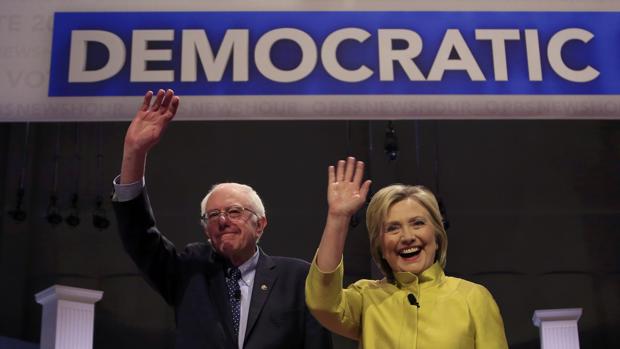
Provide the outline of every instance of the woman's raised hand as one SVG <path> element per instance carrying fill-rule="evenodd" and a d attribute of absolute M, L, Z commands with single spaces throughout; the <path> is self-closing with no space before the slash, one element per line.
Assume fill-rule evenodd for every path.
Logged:
<path fill-rule="evenodd" d="M 328 171 L 328 184 L 327 195 L 329 208 L 328 215 L 337 216 L 352 217 L 363 205 L 367 196 L 371 182 L 370 180 L 363 181 L 364 169 L 364 162 L 358 161 L 353 157 L 349 157 L 345 160 L 339 160 L 336 166 L 329 166 Z"/>

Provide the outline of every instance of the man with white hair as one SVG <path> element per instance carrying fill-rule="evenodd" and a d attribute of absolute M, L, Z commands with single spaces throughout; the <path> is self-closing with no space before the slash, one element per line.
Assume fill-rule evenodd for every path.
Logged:
<path fill-rule="evenodd" d="M 143 103 L 128 129 L 125 137 L 121 173 L 114 181 L 115 193 L 113 200 L 122 241 L 126 250 L 151 284 L 175 310 L 177 327 L 176 348 L 284 349 L 299 348 L 332 348 L 331 335 L 315 321 L 305 305 L 304 285 L 309 266 L 307 262 L 293 258 L 269 256 L 256 246 L 267 225 L 267 219 L 261 199 L 251 187 L 236 183 L 223 183 L 215 185 L 201 202 L 201 217 L 204 231 L 210 243 L 191 243 L 181 253 L 157 228 L 143 181 L 147 154 L 161 138 L 166 127 L 176 113 L 180 100 L 172 90 L 159 90 L 154 99 L 151 91 L 146 93 Z"/>

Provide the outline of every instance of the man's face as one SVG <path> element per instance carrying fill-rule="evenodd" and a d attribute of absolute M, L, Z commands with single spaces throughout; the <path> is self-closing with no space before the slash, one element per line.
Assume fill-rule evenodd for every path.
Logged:
<path fill-rule="evenodd" d="M 268 222 L 265 217 L 260 218 L 254 213 L 256 210 L 253 206 L 248 194 L 233 184 L 224 184 L 216 189 L 210 196 L 206 204 L 205 213 L 208 215 L 218 209 L 222 213 L 209 219 L 206 224 L 205 232 L 211 243 L 217 252 L 228 259 L 233 265 L 237 266 L 248 260 L 256 252 L 256 244 Z M 241 211 L 240 217 L 232 218 L 227 214 L 223 213 L 232 207 L 248 209 Z"/>

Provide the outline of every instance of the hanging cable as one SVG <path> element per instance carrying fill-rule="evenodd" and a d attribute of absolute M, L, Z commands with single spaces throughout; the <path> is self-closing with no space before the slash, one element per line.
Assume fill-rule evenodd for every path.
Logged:
<path fill-rule="evenodd" d="M 56 137 L 55 148 L 53 158 L 53 168 L 52 179 L 53 183 L 48 205 L 46 215 L 46 219 L 51 226 L 56 226 L 62 222 L 62 217 L 60 214 L 58 207 L 58 176 L 60 156 L 60 147 L 61 127 L 61 123 L 57 124 Z"/>
<path fill-rule="evenodd" d="M 374 149 L 373 142 L 374 140 L 372 131 L 373 133 L 372 121 L 368 120 L 368 147 L 367 162 L 366 167 L 367 178 L 373 178 L 373 174 L 372 170 L 373 170 L 372 156 Z M 366 204 L 370 203 L 370 199 L 372 196 L 372 185 L 366 199 Z"/>
<path fill-rule="evenodd" d="M 73 194 L 71 196 L 70 204 L 69 213 L 65 219 L 65 221 L 69 226 L 74 227 L 78 226 L 80 223 L 79 210 L 78 203 L 79 199 L 80 177 L 80 166 L 81 160 L 79 152 L 79 132 L 78 125 L 79 124 L 75 123 L 74 140 L 74 155 L 75 177 L 75 186 Z"/>
<path fill-rule="evenodd" d="M 391 119 L 388 123 L 388 126 L 386 130 L 385 135 L 384 149 L 387 156 L 390 161 L 393 161 L 397 159 L 399 152 L 399 148 L 398 141 L 394 127 Z"/>
<path fill-rule="evenodd" d="M 27 213 L 22 207 L 25 194 L 25 180 L 26 170 L 28 162 L 28 152 L 29 130 L 30 125 L 29 122 L 26 122 L 25 130 L 24 145 L 24 153 L 21 170 L 20 172 L 19 183 L 17 192 L 15 209 L 10 211 L 9 210 L 9 215 L 13 220 L 17 222 L 21 222 L 25 221 L 27 217 Z"/>
<path fill-rule="evenodd" d="M 351 156 L 352 152 L 352 145 L 351 147 L 352 140 L 351 142 L 352 136 L 351 125 L 351 121 L 347 120 L 346 122 L 347 140 L 347 156 Z M 349 224 L 351 228 L 354 228 L 358 226 L 361 219 L 360 218 L 360 210 L 357 210 L 351 218 Z"/>
<path fill-rule="evenodd" d="M 420 180 L 418 175 L 421 171 L 421 158 L 420 151 L 421 153 L 420 136 L 420 127 L 419 120 L 414 120 L 415 144 L 416 166 L 416 177 L 418 177 L 416 182 Z"/>
<path fill-rule="evenodd" d="M 437 197 L 439 209 L 443 220 L 444 229 L 447 230 L 449 229 L 450 225 L 448 218 L 446 209 L 441 196 L 440 186 L 439 167 L 439 158 L 440 154 L 439 149 L 439 141 L 438 122 L 435 120 L 434 127 L 435 153 L 434 164 L 433 168 L 435 181 L 435 193 Z"/>
<path fill-rule="evenodd" d="M 103 145 L 102 124 L 101 123 L 97 129 L 97 184 L 97 194 L 95 198 L 95 209 L 93 213 L 92 222 L 95 227 L 102 230 L 109 228 L 110 222 L 107 216 L 107 212 L 103 206 L 104 202 L 103 195 L 103 180 L 104 176 L 103 171 L 103 153 L 102 151 Z"/>

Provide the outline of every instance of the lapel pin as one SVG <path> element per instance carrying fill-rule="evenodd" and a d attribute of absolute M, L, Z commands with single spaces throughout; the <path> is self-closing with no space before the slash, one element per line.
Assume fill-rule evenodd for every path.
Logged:
<path fill-rule="evenodd" d="M 266 291 L 268 289 L 267 285 L 263 284 L 261 286 L 261 290 Z"/>

